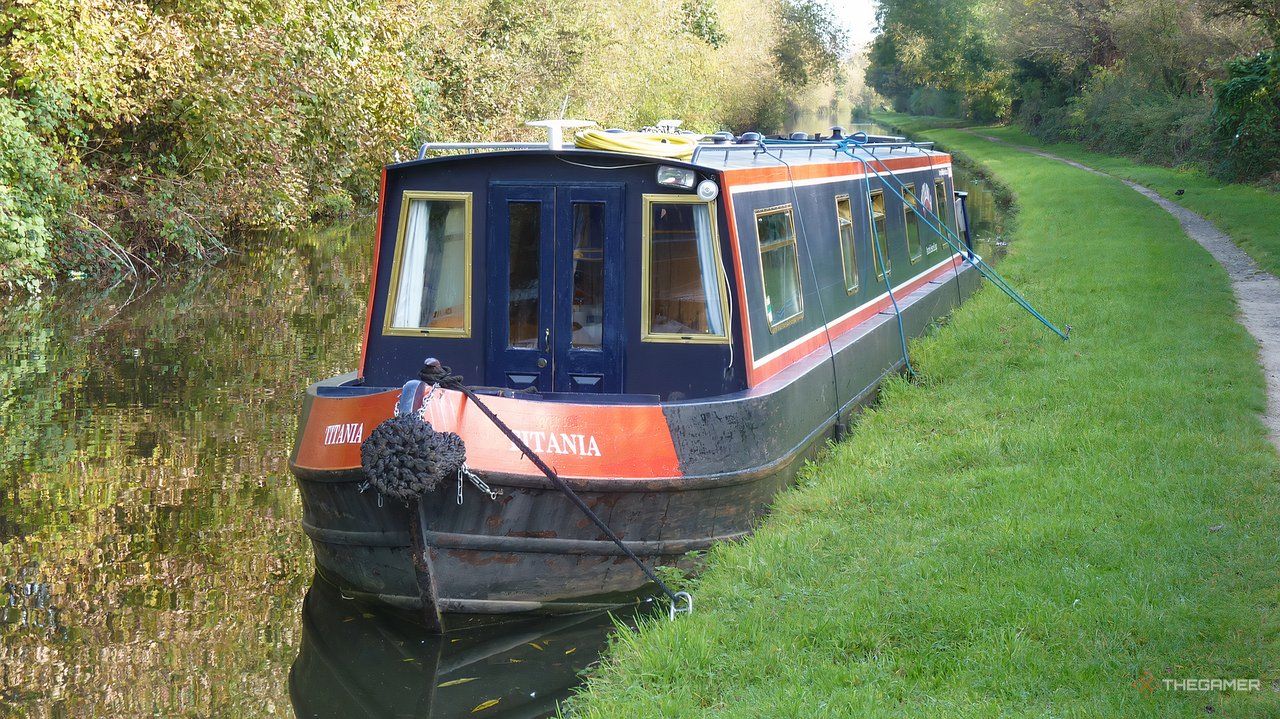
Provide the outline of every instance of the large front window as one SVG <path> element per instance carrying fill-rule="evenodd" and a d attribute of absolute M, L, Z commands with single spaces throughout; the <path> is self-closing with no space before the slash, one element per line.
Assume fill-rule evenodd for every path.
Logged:
<path fill-rule="evenodd" d="M 726 294 L 718 255 L 719 250 L 711 204 L 692 198 L 656 195 L 645 197 L 644 260 L 644 340 L 674 342 L 723 341 L 727 339 Z"/>
<path fill-rule="evenodd" d="M 764 297 L 765 312 L 771 331 L 776 331 L 797 321 L 803 316 L 803 300 L 799 268 L 797 247 L 791 205 L 780 206 L 756 212 L 756 220 Z"/>
<path fill-rule="evenodd" d="M 470 291 L 471 197 L 469 193 L 404 192 L 384 333 L 397 334 L 467 337 L 470 333 Z"/>

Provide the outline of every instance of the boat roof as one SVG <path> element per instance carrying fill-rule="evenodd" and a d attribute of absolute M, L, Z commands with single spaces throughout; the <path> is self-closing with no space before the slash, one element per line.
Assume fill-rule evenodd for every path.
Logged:
<path fill-rule="evenodd" d="M 846 163 L 861 159 L 870 161 L 909 157 L 941 157 L 947 154 L 934 150 L 931 142 L 915 143 L 903 137 L 889 136 L 871 136 L 864 142 L 845 145 L 854 155 L 847 154 L 838 141 L 829 139 L 808 141 L 798 140 L 766 139 L 760 142 L 732 143 L 709 141 L 699 142 L 691 159 L 679 160 L 650 155 L 577 148 L 571 145 L 556 149 L 543 142 L 424 143 L 420 148 L 417 161 L 432 159 L 432 156 L 483 155 L 525 152 L 563 156 L 608 157 L 696 167 L 716 171 L 758 168 Z"/>

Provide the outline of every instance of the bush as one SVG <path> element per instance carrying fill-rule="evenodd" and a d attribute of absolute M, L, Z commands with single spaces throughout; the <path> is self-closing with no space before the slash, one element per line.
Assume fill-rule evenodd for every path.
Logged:
<path fill-rule="evenodd" d="M 1220 155 L 1215 171 L 1230 180 L 1252 179 L 1280 173 L 1280 49 L 1228 62 L 1228 78 L 1215 86 L 1216 98 L 1212 118 Z"/>
<path fill-rule="evenodd" d="M 1141 73 L 1118 63 L 1111 68 L 1100 69 L 1085 83 L 1078 96 L 1066 98 L 1064 105 L 1050 106 L 1048 101 L 1059 100 L 1060 94 L 1047 92 L 1036 93 L 1035 82 L 1023 82 L 1023 91 L 1031 90 L 1030 99 L 1024 101 L 1019 110 L 1019 122 L 1036 136 L 1050 142 L 1067 141 L 1082 142 L 1100 151 L 1131 156 L 1162 164 L 1175 165 L 1202 159 L 1211 149 L 1210 100 L 1204 96 L 1188 94 L 1172 94 L 1162 86 L 1155 86 Z"/>
<path fill-rule="evenodd" d="M 41 142 L 26 126 L 32 117 L 21 104 L 11 99 L 0 96 L 0 290 L 10 292 L 19 287 L 33 292 L 50 272 L 50 259 L 55 237 L 51 223 L 62 211 L 68 191 L 59 180 L 58 162 L 52 150 Z"/>

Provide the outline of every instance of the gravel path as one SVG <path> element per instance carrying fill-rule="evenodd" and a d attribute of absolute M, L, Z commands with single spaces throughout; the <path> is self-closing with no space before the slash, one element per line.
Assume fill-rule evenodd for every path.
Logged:
<path fill-rule="evenodd" d="M 1210 222 L 1201 216 L 1163 197 L 1149 188 L 1123 178 L 1116 178 L 1154 202 L 1177 219 L 1186 233 L 1204 247 L 1228 273 L 1240 310 L 1239 322 L 1253 335 L 1260 347 L 1260 359 L 1265 375 L 1268 399 L 1264 420 L 1272 443 L 1280 449 L 1280 279 L 1260 269 L 1256 262 Z M 1010 143 L 998 138 L 964 130 L 986 140 L 1064 163 L 1097 175 L 1113 176 L 1077 162 L 1036 148 Z"/>

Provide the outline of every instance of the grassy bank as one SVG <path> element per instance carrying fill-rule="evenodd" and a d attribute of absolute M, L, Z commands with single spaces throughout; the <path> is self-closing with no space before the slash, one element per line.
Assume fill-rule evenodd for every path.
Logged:
<path fill-rule="evenodd" d="M 933 136 L 984 165 L 1015 192 L 1019 206 L 1004 272 L 1052 318 L 1075 325 L 1070 343 L 1054 338 L 989 287 L 957 311 L 946 328 L 912 345 L 921 381 L 889 383 L 881 406 L 863 417 L 850 438 L 809 470 L 799 487 L 783 495 L 757 535 L 741 545 L 717 548 L 696 587 L 697 615 L 623 634 L 573 709 L 583 717 L 1036 716 L 1273 716 L 1280 712 L 1277 631 L 1277 460 L 1257 416 L 1266 401 L 1252 341 L 1232 319 L 1235 307 L 1224 272 L 1163 212 L 1119 183 L 953 130 L 938 130 Z M 1187 692 L 1162 689 L 1162 678 L 1261 678 L 1266 692 Z"/>

